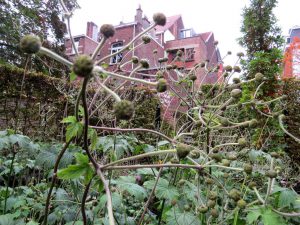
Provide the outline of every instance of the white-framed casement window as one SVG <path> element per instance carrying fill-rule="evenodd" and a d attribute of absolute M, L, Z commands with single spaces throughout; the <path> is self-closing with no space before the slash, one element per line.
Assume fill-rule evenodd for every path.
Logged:
<path fill-rule="evenodd" d="M 75 47 L 78 52 L 79 48 L 79 43 L 80 39 L 77 38 L 75 39 L 74 40 Z M 73 45 L 72 48 L 72 54 L 75 54 L 75 50 Z"/>
<path fill-rule="evenodd" d="M 123 42 L 122 41 L 118 42 L 112 43 L 111 48 L 111 54 L 112 54 L 120 50 L 120 48 L 121 50 L 123 46 Z M 121 61 L 123 57 L 123 53 L 118 53 L 118 54 L 113 56 L 112 58 L 111 56 L 110 63 L 110 64 L 114 64 L 119 62 Z"/>
<path fill-rule="evenodd" d="M 185 60 L 188 61 L 194 61 L 194 55 L 195 53 L 194 48 L 189 48 L 185 49 Z"/>

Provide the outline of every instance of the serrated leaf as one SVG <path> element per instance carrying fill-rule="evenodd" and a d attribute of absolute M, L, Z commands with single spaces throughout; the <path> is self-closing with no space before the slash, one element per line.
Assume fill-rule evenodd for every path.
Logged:
<path fill-rule="evenodd" d="M 279 198 L 278 205 L 279 208 L 286 207 L 288 207 L 292 205 L 295 201 L 297 197 L 297 194 L 293 191 L 289 189 L 285 189 L 285 190 L 280 192 Z"/>
<path fill-rule="evenodd" d="M 143 201 L 147 196 L 147 193 L 145 189 L 141 186 L 135 183 L 135 177 L 129 176 L 122 176 L 118 178 L 120 179 L 114 180 L 110 183 L 115 184 L 116 184 L 118 189 L 121 189 L 122 191 L 126 191 L 130 194 L 136 197 L 139 201 Z"/>
<path fill-rule="evenodd" d="M 156 187 L 155 194 L 159 199 L 167 199 L 171 200 L 176 198 L 179 196 L 179 192 L 178 191 L 174 186 L 170 186 L 168 181 L 162 178 L 160 178 Z M 146 188 L 151 190 L 154 186 L 155 182 L 155 180 L 149 180 L 151 181 L 147 181 L 143 184 Z"/>
<path fill-rule="evenodd" d="M 201 222 L 198 217 L 193 214 L 190 212 L 184 211 L 180 211 L 177 207 L 174 211 L 174 208 L 172 208 L 166 213 L 167 219 L 166 217 L 167 223 L 167 225 L 197 225 L 201 224 Z"/>
<path fill-rule="evenodd" d="M 89 159 L 88 156 L 81 153 L 75 153 L 75 157 L 77 164 L 87 164 L 89 163 Z"/>
<path fill-rule="evenodd" d="M 80 122 L 74 122 L 76 123 L 71 123 L 67 126 L 66 131 L 66 140 L 67 142 L 71 140 L 74 137 L 79 136 L 82 132 L 83 128 L 83 124 Z"/>
<path fill-rule="evenodd" d="M 69 116 L 65 118 L 64 118 L 61 123 L 73 123 L 77 122 L 76 119 L 76 117 L 74 116 Z"/>
<path fill-rule="evenodd" d="M 39 225 L 39 223 L 32 220 L 27 223 L 25 224 L 28 225 Z"/>
<path fill-rule="evenodd" d="M 251 224 L 256 221 L 257 221 L 260 216 L 261 216 L 261 212 L 260 209 L 256 208 L 254 209 L 249 209 L 251 210 L 247 215 L 246 220 L 247 218 L 247 224 Z"/>
<path fill-rule="evenodd" d="M 91 146 L 90 144 L 92 150 L 96 149 L 97 143 L 97 137 L 98 139 L 97 133 L 95 129 L 89 128 L 88 131 L 88 136 L 90 140 L 91 144 Z"/>
<path fill-rule="evenodd" d="M 15 225 L 14 218 L 13 214 L 7 214 L 3 215 L 0 215 L 0 225 Z"/>
<path fill-rule="evenodd" d="M 286 225 L 286 223 L 281 216 L 274 212 L 270 209 L 268 209 L 264 211 L 261 216 L 262 217 L 262 221 L 264 224 L 265 225 Z"/>

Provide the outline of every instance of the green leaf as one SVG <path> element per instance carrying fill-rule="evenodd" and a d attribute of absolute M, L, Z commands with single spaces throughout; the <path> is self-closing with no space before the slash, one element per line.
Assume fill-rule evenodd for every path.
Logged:
<path fill-rule="evenodd" d="M 164 141 L 159 141 L 157 144 L 158 147 L 171 143 L 169 141 L 163 140 Z"/>
<path fill-rule="evenodd" d="M 7 214 L 3 215 L 0 215 L 0 225 L 15 225 L 14 218 L 13 214 Z"/>
<path fill-rule="evenodd" d="M 249 224 L 253 224 L 251 223 L 256 222 L 261 215 L 261 210 L 258 208 L 254 208 L 256 209 L 249 209 L 251 210 L 247 215 L 247 223 Z"/>
<path fill-rule="evenodd" d="M 198 217 L 193 214 L 190 212 L 184 211 L 180 211 L 177 207 L 176 209 L 172 208 L 166 213 L 167 219 L 166 217 L 167 223 L 167 225 L 197 225 L 201 224 L 201 222 Z"/>
<path fill-rule="evenodd" d="M 74 116 L 69 116 L 65 118 L 64 118 L 61 123 L 76 123 L 77 121 L 76 122 L 76 117 Z"/>
<path fill-rule="evenodd" d="M 113 208 L 118 209 L 122 204 L 122 197 L 119 193 L 115 192 L 113 192 L 111 196 L 112 196 L 112 202 Z M 99 205 L 100 209 L 104 209 L 105 207 L 106 201 L 107 203 L 107 198 L 106 194 L 104 195 L 102 195 L 99 201 Z"/>
<path fill-rule="evenodd" d="M 76 78 L 77 76 L 73 71 L 69 74 L 70 78 L 70 82 L 74 81 Z"/>
<path fill-rule="evenodd" d="M 163 199 L 167 199 L 171 200 L 176 198 L 179 196 L 179 192 L 178 191 L 174 186 L 170 186 L 168 181 L 162 178 L 160 178 L 156 187 L 155 194 L 158 198 Z M 152 180 L 144 182 L 144 185 L 146 188 L 151 190 L 154 186 L 155 182 L 155 180 Z"/>
<path fill-rule="evenodd" d="M 274 212 L 270 209 L 268 209 L 264 211 L 262 215 L 262 221 L 264 224 L 265 225 L 286 225 L 286 223 L 281 216 Z"/>
<path fill-rule="evenodd" d="M 86 167 L 88 167 L 84 164 L 77 164 L 75 165 L 69 165 L 67 168 L 59 170 L 57 176 L 61 179 L 74 179 L 78 178 L 83 175 L 86 171 Z"/>
<path fill-rule="evenodd" d="M 126 191 L 130 194 L 136 197 L 139 201 L 143 201 L 147 196 L 147 193 L 145 189 L 141 186 L 135 183 L 135 177 L 131 176 L 122 176 L 118 178 L 120 179 L 114 180 L 110 183 L 115 184 L 116 184 L 118 188 L 122 190 L 122 191 Z"/>
<path fill-rule="evenodd" d="M 286 207 L 292 206 L 291 205 L 292 203 L 293 205 L 297 197 L 297 194 L 293 191 L 289 189 L 285 189 L 285 190 L 280 192 L 279 198 L 278 205 L 279 208 Z"/>
<path fill-rule="evenodd" d="M 79 136 L 82 132 L 83 128 L 83 124 L 80 122 L 74 122 L 76 123 L 71 123 L 67 126 L 66 131 L 67 129 L 66 134 L 66 140 L 67 142 L 71 140 L 72 138 L 77 136 L 77 135 Z"/>
<path fill-rule="evenodd" d="M 75 153 L 75 157 L 77 164 L 87 164 L 89 163 L 89 159 L 88 156 L 81 153 Z"/>
<path fill-rule="evenodd" d="M 97 133 L 95 129 L 89 128 L 88 131 L 88 136 L 91 142 L 91 149 L 94 150 L 96 149 L 97 143 L 97 137 L 98 139 Z"/>
<path fill-rule="evenodd" d="M 40 224 L 32 220 L 27 223 L 25 224 L 28 225 L 38 225 Z"/>

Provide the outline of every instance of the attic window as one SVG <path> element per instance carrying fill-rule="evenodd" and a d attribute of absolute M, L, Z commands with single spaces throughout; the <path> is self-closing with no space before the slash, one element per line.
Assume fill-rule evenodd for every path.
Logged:
<path fill-rule="evenodd" d="M 121 48 L 122 50 L 123 44 L 122 40 L 121 42 L 116 42 L 111 45 L 111 54 L 112 54 L 120 50 Z M 121 52 L 122 53 L 117 53 L 119 54 L 112 56 L 114 57 L 111 57 L 110 63 L 113 64 L 117 63 L 121 61 L 123 57 L 123 53 Z"/>
<path fill-rule="evenodd" d="M 192 37 L 194 36 L 194 30 L 192 29 L 184 29 L 180 31 L 180 39 Z"/>
<path fill-rule="evenodd" d="M 186 49 L 185 50 L 185 61 L 194 61 L 194 55 L 195 53 L 194 48 L 188 48 Z"/>

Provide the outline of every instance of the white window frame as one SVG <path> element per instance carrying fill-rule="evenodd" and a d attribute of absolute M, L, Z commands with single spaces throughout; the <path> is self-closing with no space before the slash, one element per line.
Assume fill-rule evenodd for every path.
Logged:
<path fill-rule="evenodd" d="M 123 48 L 123 42 L 121 41 L 113 43 L 111 45 L 111 54 L 112 54 L 118 51 Z M 123 52 L 119 53 L 110 58 L 110 64 L 115 64 L 121 61 L 123 57 L 123 53 L 121 53 Z"/>

